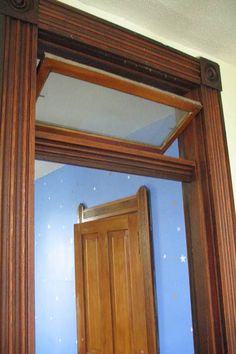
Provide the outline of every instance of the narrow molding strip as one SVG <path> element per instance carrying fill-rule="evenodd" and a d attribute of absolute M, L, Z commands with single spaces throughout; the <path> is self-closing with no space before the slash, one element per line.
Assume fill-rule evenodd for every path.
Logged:
<path fill-rule="evenodd" d="M 102 57 L 108 61 L 114 62 L 123 57 L 122 66 L 136 66 L 137 71 L 141 70 L 147 73 L 152 77 L 156 70 L 164 81 L 172 81 L 174 85 L 180 81 L 186 81 L 186 86 L 191 87 L 200 83 L 200 67 L 199 60 L 190 56 L 168 47 L 162 44 L 138 34 L 108 22 L 90 15 L 82 11 L 53 0 L 41 0 L 39 10 L 39 34 L 41 39 L 46 35 L 49 41 L 50 32 L 56 34 L 60 43 L 68 47 L 73 41 L 84 46 L 79 49 L 90 54 L 93 50 L 93 57 Z M 56 42 L 55 36 L 52 42 Z"/>
<path fill-rule="evenodd" d="M 36 124 L 36 158 L 43 160 L 79 165 L 87 167 L 100 168 L 108 170 L 118 171 L 149 176 L 187 182 L 191 182 L 195 176 L 195 162 L 187 160 L 164 156 L 155 152 L 147 151 L 134 147 L 130 148 L 125 145 L 115 144 L 112 139 L 100 138 L 98 139 L 92 135 L 58 127 L 46 125 Z"/>

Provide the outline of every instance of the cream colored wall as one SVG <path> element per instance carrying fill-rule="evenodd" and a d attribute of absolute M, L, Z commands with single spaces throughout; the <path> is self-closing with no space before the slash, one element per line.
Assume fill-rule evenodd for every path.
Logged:
<path fill-rule="evenodd" d="M 77 0 L 59 0 L 61 1 L 75 7 L 111 22 L 131 30 L 163 43 L 163 44 L 167 45 L 196 57 L 202 56 L 214 61 L 220 65 L 221 70 L 222 84 L 223 88 L 222 97 L 227 138 L 232 177 L 235 201 L 236 199 L 236 97 L 235 93 L 236 89 L 236 67 L 220 60 L 215 57 L 210 56 L 206 53 L 189 48 L 181 45 L 181 37 L 179 43 L 171 41 L 167 38 L 161 37 L 156 33 L 151 32 L 142 27 L 123 18 L 118 17 L 90 6 L 81 3 Z"/>

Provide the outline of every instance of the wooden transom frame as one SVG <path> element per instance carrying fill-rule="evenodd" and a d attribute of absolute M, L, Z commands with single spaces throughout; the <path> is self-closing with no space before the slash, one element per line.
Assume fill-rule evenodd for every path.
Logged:
<path fill-rule="evenodd" d="M 171 134 L 167 136 L 161 146 L 154 146 L 142 143 L 134 142 L 123 139 L 99 135 L 94 133 L 80 132 L 80 137 L 82 136 L 92 141 L 94 138 L 99 137 L 99 140 L 106 144 L 110 142 L 119 145 L 125 144 L 128 147 L 136 149 L 137 153 L 141 150 L 157 153 L 158 152 L 163 154 L 178 136 L 185 130 L 192 120 L 199 112 L 202 107 L 201 103 L 195 100 L 190 99 L 137 82 L 91 67 L 55 56 L 45 52 L 44 57 L 40 62 L 37 74 L 37 97 L 39 97 L 41 91 L 44 86 L 47 79 L 51 73 L 55 73 L 89 82 L 98 85 L 149 100 L 158 103 L 182 110 L 182 111 L 186 112 L 184 117 Z"/>
<path fill-rule="evenodd" d="M 235 354 L 236 342 L 236 269 L 235 265 L 236 253 L 235 237 L 236 233 L 235 211 L 220 94 L 221 87 L 219 65 L 205 58 L 195 58 L 147 38 L 53 0 L 29 1 L 12 1 L 2 0 L 0 4 L 0 99 L 1 121 L 0 150 L 1 154 L 0 183 L 2 198 L 0 209 L 0 226 L 1 232 L 0 255 L 0 321 L 5 325 L 0 327 L 0 353 L 35 354 L 34 277 L 34 188 L 36 62 L 46 52 L 104 70 L 137 81 L 200 101 L 204 107 L 198 116 L 180 136 L 180 158 L 194 161 L 196 168 L 196 178 L 190 183 L 183 183 L 184 203 L 187 237 L 195 354 Z M 55 134 L 47 134 L 47 149 L 43 145 L 40 153 L 46 159 L 63 154 L 72 147 L 68 140 L 65 144 L 59 144 Z M 167 168 L 170 175 L 175 163 Z M 36 155 L 39 147 L 36 136 Z"/>

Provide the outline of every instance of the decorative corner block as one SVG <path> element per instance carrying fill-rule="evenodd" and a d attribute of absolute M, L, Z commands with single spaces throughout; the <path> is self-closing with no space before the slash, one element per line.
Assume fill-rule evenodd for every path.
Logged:
<path fill-rule="evenodd" d="M 211 88 L 212 88 L 216 89 L 220 91 L 222 90 L 221 77 L 220 72 L 220 68 L 218 64 L 207 59 L 201 57 L 200 60 L 201 81 L 202 84 Z"/>
<path fill-rule="evenodd" d="M 38 16 L 38 0 L 0 0 L 0 14 L 6 15 L 23 21 L 35 24 L 37 24 Z"/>

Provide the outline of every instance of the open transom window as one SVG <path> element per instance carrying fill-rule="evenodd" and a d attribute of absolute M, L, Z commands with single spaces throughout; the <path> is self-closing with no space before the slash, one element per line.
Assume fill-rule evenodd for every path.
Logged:
<path fill-rule="evenodd" d="M 91 136 L 100 138 L 105 142 L 114 141 L 119 145 L 125 143 L 132 147 L 139 146 L 143 149 L 163 153 L 187 126 L 202 107 L 199 102 L 188 99 L 136 82 L 93 68 L 47 54 L 39 65 L 38 72 L 37 93 L 38 97 L 37 108 L 37 121 L 41 124 L 48 124 L 80 131 L 86 139 Z"/>

